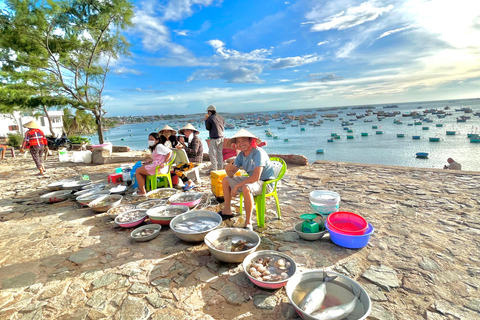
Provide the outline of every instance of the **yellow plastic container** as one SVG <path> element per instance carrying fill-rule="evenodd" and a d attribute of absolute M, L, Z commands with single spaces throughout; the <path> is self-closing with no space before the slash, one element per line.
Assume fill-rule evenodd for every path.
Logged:
<path fill-rule="evenodd" d="M 215 180 L 222 180 L 226 175 L 226 171 L 224 170 L 217 170 L 215 171 L 211 171 L 211 177 L 212 181 Z"/>

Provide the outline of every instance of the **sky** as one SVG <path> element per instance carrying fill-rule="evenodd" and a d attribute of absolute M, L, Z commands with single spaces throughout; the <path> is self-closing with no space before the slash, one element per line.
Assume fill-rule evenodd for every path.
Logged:
<path fill-rule="evenodd" d="M 123 33 L 131 44 L 131 57 L 122 57 L 113 62 L 104 93 L 107 116 L 166 114 L 186 114 L 204 112 L 209 104 L 214 104 L 219 112 L 254 112 L 300 108 L 316 108 L 351 105 L 386 104 L 415 101 L 470 98 L 480 98 L 480 0 L 390 0 L 368 1 L 342 0 L 294 0 L 288 1 L 266 0 L 174 0 L 168 1 L 148 0 L 135 2 L 134 27 Z"/>

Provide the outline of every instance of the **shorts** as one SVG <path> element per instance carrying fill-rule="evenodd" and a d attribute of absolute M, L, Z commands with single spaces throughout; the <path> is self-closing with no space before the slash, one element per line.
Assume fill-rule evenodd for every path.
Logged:
<path fill-rule="evenodd" d="M 262 190 L 264 181 L 260 180 L 254 183 L 246 184 L 253 196 L 256 196 L 262 194 Z M 230 187 L 232 188 L 238 184 L 242 182 L 248 178 L 248 176 L 236 176 L 232 177 L 227 177 Z M 274 190 L 272 189 L 274 188 L 273 184 L 268 184 L 267 187 L 267 193 L 269 193 Z"/>

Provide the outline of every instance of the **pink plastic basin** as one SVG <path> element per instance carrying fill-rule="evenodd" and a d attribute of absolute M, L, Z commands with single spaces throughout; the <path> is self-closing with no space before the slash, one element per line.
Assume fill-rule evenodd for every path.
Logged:
<path fill-rule="evenodd" d="M 364 218 L 357 214 L 349 212 L 343 212 L 339 211 L 331 214 L 327 217 L 327 221 L 330 229 L 338 233 L 348 235 L 363 235 L 367 229 L 368 225 L 367 221 Z"/>

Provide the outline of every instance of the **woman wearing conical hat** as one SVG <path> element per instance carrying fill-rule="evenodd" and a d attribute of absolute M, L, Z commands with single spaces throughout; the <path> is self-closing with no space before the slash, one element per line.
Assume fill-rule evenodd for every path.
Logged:
<path fill-rule="evenodd" d="M 179 134 L 184 135 L 178 138 L 178 144 L 175 148 L 183 148 L 186 152 L 190 162 L 197 163 L 202 163 L 203 159 L 203 146 L 201 141 L 197 134 L 201 133 L 192 125 L 189 123 L 183 127 L 179 130 Z"/>
<path fill-rule="evenodd" d="M 166 125 L 158 132 L 160 135 L 161 143 L 167 147 L 171 148 L 175 148 L 178 143 L 177 136 L 176 138 L 177 131 L 175 130 L 171 127 L 167 125 Z"/>
<path fill-rule="evenodd" d="M 235 148 L 241 151 L 237 156 L 233 164 L 229 163 L 225 167 L 227 175 L 223 180 L 223 191 L 225 202 L 225 206 L 223 210 L 219 212 L 223 219 L 227 219 L 233 216 L 231 208 L 231 200 L 241 192 L 243 193 L 245 204 L 246 217 L 245 228 L 253 230 L 251 218 L 254 204 L 254 197 L 262 193 L 263 182 L 275 178 L 273 166 L 266 151 L 257 146 L 261 143 L 260 139 L 245 129 L 241 129 L 228 141 L 227 145 L 232 148 Z M 247 172 L 249 176 L 235 176 L 235 174 L 241 167 Z M 267 190 L 271 191 L 271 185 L 267 185 Z"/>
<path fill-rule="evenodd" d="M 33 120 L 23 125 L 24 127 L 30 129 L 25 133 L 25 137 L 22 144 L 21 151 L 28 148 L 36 165 L 40 172 L 40 176 L 44 174 L 45 170 L 44 164 L 42 162 L 42 157 L 45 148 L 48 144 L 44 134 L 40 129 L 37 123 Z"/>

